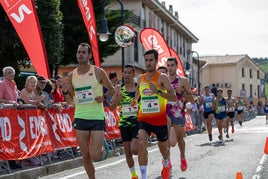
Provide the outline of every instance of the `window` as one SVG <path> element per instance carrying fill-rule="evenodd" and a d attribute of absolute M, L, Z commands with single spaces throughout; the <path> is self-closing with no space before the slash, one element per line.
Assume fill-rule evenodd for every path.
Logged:
<path fill-rule="evenodd" d="M 260 78 L 259 74 L 260 76 L 259 71 L 260 70 L 257 70 L 257 79 L 261 79 Z"/>
<path fill-rule="evenodd" d="M 242 77 L 245 77 L 245 71 L 243 67 L 242 70 Z"/>
<path fill-rule="evenodd" d="M 242 87 L 242 89 L 245 90 L 245 84 L 243 82 Z"/>
<path fill-rule="evenodd" d="M 250 78 L 252 78 L 252 69 L 250 69 L 249 72 Z"/>
<path fill-rule="evenodd" d="M 253 86 L 254 85 L 250 84 L 250 93 L 249 93 L 252 98 L 253 96 Z"/>

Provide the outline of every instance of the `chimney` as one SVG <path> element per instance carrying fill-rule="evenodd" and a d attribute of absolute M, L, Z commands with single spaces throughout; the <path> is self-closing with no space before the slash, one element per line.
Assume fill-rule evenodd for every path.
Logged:
<path fill-rule="evenodd" d="M 161 3 L 164 8 L 166 8 L 165 1 L 162 1 Z"/>
<path fill-rule="evenodd" d="M 169 5 L 169 11 L 173 16 L 173 6 L 171 5 Z"/>
<path fill-rule="evenodd" d="M 179 20 L 178 10 L 177 12 L 176 10 L 174 15 L 177 20 Z"/>

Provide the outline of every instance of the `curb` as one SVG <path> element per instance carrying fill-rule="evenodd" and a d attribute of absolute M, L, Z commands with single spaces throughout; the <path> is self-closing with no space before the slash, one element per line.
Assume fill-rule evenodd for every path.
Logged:
<path fill-rule="evenodd" d="M 71 160 L 69 156 L 67 159 L 63 159 L 59 161 L 53 161 L 54 163 L 49 164 L 49 163 L 42 166 L 23 166 L 23 169 L 11 170 L 10 174 L 5 173 L 5 174 L 0 175 L 0 179 L 38 179 L 38 178 L 53 174 L 67 170 L 75 168 L 82 167 L 83 165 L 82 156 L 72 159 Z M 114 150 L 110 150 L 108 157 L 108 158 L 115 157 L 119 152 L 122 156 L 124 153 L 123 147 L 119 147 L 121 148 L 117 148 Z"/>

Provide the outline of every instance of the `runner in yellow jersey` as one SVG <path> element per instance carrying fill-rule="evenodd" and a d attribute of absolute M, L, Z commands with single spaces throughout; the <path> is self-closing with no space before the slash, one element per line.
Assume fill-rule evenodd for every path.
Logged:
<path fill-rule="evenodd" d="M 93 65 L 89 65 L 89 61 L 92 57 L 91 49 L 89 45 L 85 43 L 81 43 L 78 47 L 76 55 L 78 63 L 78 67 L 68 74 L 68 80 L 63 82 L 62 86 L 63 88 L 63 93 L 66 100 L 71 105 L 75 96 L 75 119 L 73 125 L 75 127 L 77 136 L 78 144 L 80 148 L 82 155 L 85 169 L 89 178 L 91 179 L 95 179 L 95 169 L 92 161 L 99 160 L 102 154 L 102 149 L 104 137 L 104 130 L 105 126 L 104 115 L 103 101 L 114 93 L 114 87 L 108 78 L 106 72 L 102 69 Z M 103 96 L 103 86 L 107 88 L 107 92 Z M 90 145 L 90 138 L 92 142 Z"/>
<path fill-rule="evenodd" d="M 162 178 L 166 179 L 170 177 L 170 174 L 168 166 L 169 153 L 168 136 L 167 122 L 166 111 L 166 99 L 172 101 L 176 101 L 176 96 L 173 87 L 172 87 L 166 74 L 161 73 L 156 70 L 156 66 L 158 62 L 158 52 L 154 49 L 144 52 L 144 57 L 146 70 L 146 74 L 142 74 L 137 77 L 137 83 L 138 83 L 135 100 L 131 101 L 133 106 L 139 97 L 139 109 L 138 113 L 139 131 L 138 133 L 139 137 L 139 145 L 138 158 L 140 169 L 142 175 L 142 179 L 147 179 L 147 166 L 148 162 L 147 153 L 147 146 L 149 137 L 152 132 L 156 134 L 158 142 L 158 146 L 163 158 Z"/>

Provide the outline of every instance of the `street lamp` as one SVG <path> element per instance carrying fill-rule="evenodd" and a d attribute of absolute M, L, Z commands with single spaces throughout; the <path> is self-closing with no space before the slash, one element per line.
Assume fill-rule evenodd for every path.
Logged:
<path fill-rule="evenodd" d="M 99 39 L 104 42 L 107 41 L 110 34 L 108 30 L 107 19 L 105 17 L 105 7 L 107 4 L 109 0 L 105 0 L 102 7 L 103 13 L 103 18 L 101 20 L 99 36 Z M 121 0 L 117 0 L 117 1 L 120 5 L 121 9 L 121 24 L 124 25 L 124 8 L 123 4 Z M 124 47 L 121 47 L 121 57 L 122 63 L 121 68 L 122 66 L 122 71 L 123 73 L 124 64 L 124 60 L 125 62 L 124 58 L 125 54 L 124 56 Z"/>
<path fill-rule="evenodd" d="M 197 83 L 198 91 L 198 95 L 200 95 L 200 71 L 199 58 L 199 54 L 195 51 L 191 51 L 192 54 L 194 54 L 194 52 L 197 56 L 197 67 L 198 71 L 197 76 Z"/>

